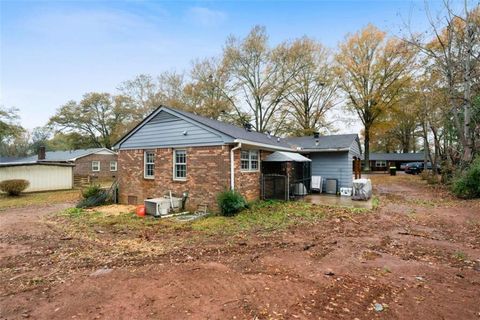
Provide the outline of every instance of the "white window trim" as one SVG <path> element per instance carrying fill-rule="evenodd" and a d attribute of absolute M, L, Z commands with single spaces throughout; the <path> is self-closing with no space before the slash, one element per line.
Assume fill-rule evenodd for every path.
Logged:
<path fill-rule="evenodd" d="M 101 168 L 101 166 L 100 161 L 96 160 L 93 160 L 91 164 L 91 168 L 92 172 L 100 172 Z M 95 170 L 94 167 L 94 163 L 97 163 L 98 165 L 98 169 Z"/>
<path fill-rule="evenodd" d="M 154 160 L 153 164 L 155 169 L 155 151 L 153 150 L 145 150 L 144 153 L 144 169 L 143 167 L 144 175 L 144 179 L 153 179 L 155 178 L 154 174 L 150 176 L 148 175 L 147 174 L 147 153 L 153 153 L 154 155 Z"/>
<path fill-rule="evenodd" d="M 241 150 L 240 155 L 240 171 L 243 172 L 259 172 L 260 168 L 260 151 L 257 149 L 250 149 L 248 150 Z M 241 162 L 247 160 L 242 160 L 241 153 L 243 151 L 248 151 L 249 157 L 248 159 L 249 167 L 248 169 L 242 169 Z M 252 169 L 252 153 L 255 152 L 257 153 L 257 167 L 256 169 Z"/>
<path fill-rule="evenodd" d="M 185 153 L 185 162 L 186 176 L 188 171 L 187 149 L 173 149 L 173 180 L 176 181 L 186 181 L 187 179 L 187 177 L 176 177 L 176 164 L 177 166 L 176 159 L 176 151 L 184 151 Z"/>
<path fill-rule="evenodd" d="M 110 171 L 112 172 L 116 172 L 118 168 L 118 164 L 117 161 L 110 161 Z M 113 171 L 112 169 L 112 163 L 116 164 L 115 165 L 114 167 L 115 167 Z"/>
<path fill-rule="evenodd" d="M 385 167 L 387 166 L 387 162 L 384 160 L 376 160 L 375 163 L 375 167 Z M 383 165 L 378 165 L 381 163 Z"/>

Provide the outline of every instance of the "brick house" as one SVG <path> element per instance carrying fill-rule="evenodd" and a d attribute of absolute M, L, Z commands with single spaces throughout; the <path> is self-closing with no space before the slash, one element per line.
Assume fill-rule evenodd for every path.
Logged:
<path fill-rule="evenodd" d="M 352 156 L 360 154 L 357 135 L 315 136 L 289 140 L 254 131 L 248 126 L 240 127 L 161 105 L 114 145 L 114 149 L 118 151 L 118 167 L 119 199 L 121 203 L 140 204 L 146 199 L 162 197 L 170 192 L 179 197 L 188 192 L 186 207 L 190 210 L 195 209 L 200 204 L 207 203 L 210 210 L 217 210 L 216 199 L 219 192 L 232 189 L 240 192 L 248 201 L 258 199 L 261 195 L 262 162 L 271 154 L 278 151 L 304 153 L 312 158 L 312 168 L 319 168 L 318 172 L 323 176 L 336 178 L 345 185 L 352 184 Z M 328 168 L 327 173 L 322 169 Z"/>
<path fill-rule="evenodd" d="M 44 148 L 40 148 L 39 154 L 37 155 L 19 159 L 16 161 L 48 164 L 49 163 L 65 163 L 74 164 L 73 173 L 74 176 L 85 177 L 89 177 L 100 180 L 110 180 L 116 178 L 117 174 L 117 154 L 113 151 L 106 148 L 97 148 L 83 149 L 64 151 L 47 151 L 46 153 Z"/>
<path fill-rule="evenodd" d="M 283 139 L 221 122 L 169 107 L 161 106 L 115 144 L 114 148 L 118 149 L 119 177 L 118 175 L 120 203 L 141 204 L 144 199 L 160 197 L 171 191 L 178 196 L 188 191 L 187 209 L 194 209 L 200 204 L 207 203 L 211 211 L 216 209 L 216 198 L 219 192 L 231 189 L 238 191 L 249 200 L 260 199 L 261 171 L 261 161 L 271 153 L 278 150 L 292 151 L 289 144 Z"/>
<path fill-rule="evenodd" d="M 389 167 L 394 166 L 399 170 L 403 170 L 402 165 L 407 163 L 414 162 L 423 162 L 425 158 L 425 152 L 420 152 L 418 153 L 370 153 L 369 159 L 371 171 L 388 171 Z M 362 163 L 364 166 L 364 161 Z"/>

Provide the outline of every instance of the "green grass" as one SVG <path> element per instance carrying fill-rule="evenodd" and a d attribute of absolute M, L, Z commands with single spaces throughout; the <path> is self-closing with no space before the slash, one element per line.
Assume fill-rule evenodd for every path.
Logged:
<path fill-rule="evenodd" d="M 95 228 L 102 228 L 116 232 L 149 231 L 157 233 L 165 232 L 190 231 L 207 235 L 231 235 L 250 232 L 263 232 L 267 233 L 297 225 L 317 222 L 332 214 L 344 215 L 361 214 L 369 211 L 365 209 L 351 209 L 313 205 L 303 202 L 281 202 L 263 201 L 250 204 L 249 208 L 232 217 L 227 217 L 215 215 L 210 215 L 201 219 L 189 222 L 180 222 L 174 219 L 157 219 L 149 216 L 142 218 L 138 217 L 133 213 L 128 213 L 116 215 L 106 215 L 101 212 L 101 207 L 97 207 L 95 211 L 79 209 L 69 209 L 62 213 L 62 216 L 67 217 L 76 227 L 88 233 Z"/>
<path fill-rule="evenodd" d="M 66 190 L 64 191 L 43 192 L 29 193 L 24 193 L 19 196 L 15 197 L 8 196 L 5 194 L 0 194 L 0 211 L 9 208 L 25 207 L 26 206 L 42 205 L 58 203 L 74 201 L 78 200 L 80 195 L 78 190 Z"/>
<path fill-rule="evenodd" d="M 453 256 L 454 258 L 461 261 L 467 260 L 468 258 L 467 254 L 461 251 L 458 251 L 453 254 Z"/>

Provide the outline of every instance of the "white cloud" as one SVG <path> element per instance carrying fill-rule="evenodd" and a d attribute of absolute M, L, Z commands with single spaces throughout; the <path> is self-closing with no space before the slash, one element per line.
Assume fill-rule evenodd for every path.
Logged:
<path fill-rule="evenodd" d="M 215 26 L 220 24 L 226 20 L 227 16 L 225 12 L 210 9 L 203 7 L 191 7 L 187 12 L 187 19 L 193 22 L 203 26 Z"/>

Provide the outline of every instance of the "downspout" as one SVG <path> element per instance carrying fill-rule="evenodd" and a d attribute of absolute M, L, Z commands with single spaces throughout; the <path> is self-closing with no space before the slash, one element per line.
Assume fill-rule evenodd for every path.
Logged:
<path fill-rule="evenodd" d="M 234 190 L 235 183 L 234 182 L 235 175 L 234 172 L 234 151 L 235 151 L 241 148 L 242 144 L 243 143 L 239 142 L 238 145 L 230 150 L 230 177 L 231 181 L 230 182 L 231 190 Z"/>

